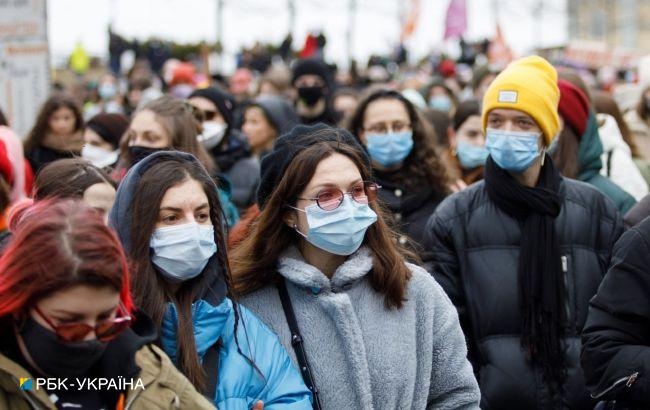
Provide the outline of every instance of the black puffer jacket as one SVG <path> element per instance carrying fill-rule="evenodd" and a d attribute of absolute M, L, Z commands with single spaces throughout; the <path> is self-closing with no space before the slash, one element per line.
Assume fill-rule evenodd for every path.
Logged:
<path fill-rule="evenodd" d="M 403 183 L 393 181 L 390 174 L 375 171 L 374 180 L 383 188 L 379 190 L 378 198 L 391 213 L 393 218 L 393 226 L 400 234 L 399 240 L 401 245 L 405 245 L 410 242 L 414 251 L 421 253 L 426 224 L 428 220 L 444 197 L 428 186 L 422 186 L 417 189 L 410 189 Z"/>
<path fill-rule="evenodd" d="M 646 219 L 625 233 L 615 245 L 610 267 L 596 295 L 591 302 L 588 316 L 583 335 L 582 363 L 588 387 L 592 394 L 602 400 L 616 400 L 616 409 L 636 408 L 641 409 L 650 409 L 650 217 Z"/>
<path fill-rule="evenodd" d="M 480 181 L 443 201 L 427 224 L 425 240 L 426 253 L 424 257 L 435 277 L 457 307 L 468 342 L 469 355 L 482 391 L 482 407 L 486 409 L 549 409 L 554 407 L 549 392 L 542 378 L 542 369 L 528 361 L 521 346 L 520 311 L 518 293 L 518 262 L 521 233 L 519 222 L 500 210 L 488 197 L 484 182 Z M 623 223 L 612 202 L 591 186 L 564 178 L 560 185 L 562 208 L 555 225 L 562 255 L 562 268 L 566 274 L 568 322 L 565 330 L 567 377 L 561 389 L 562 407 L 573 409 L 591 409 L 595 404 L 589 397 L 579 364 L 580 336 L 587 314 L 589 299 L 595 294 L 609 263 L 611 249 L 623 230 Z"/>

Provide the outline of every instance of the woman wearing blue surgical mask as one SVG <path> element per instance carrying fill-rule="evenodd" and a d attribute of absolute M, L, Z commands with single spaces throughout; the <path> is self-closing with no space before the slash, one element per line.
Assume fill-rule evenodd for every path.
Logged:
<path fill-rule="evenodd" d="M 489 153 L 483 180 L 447 198 L 438 208 L 427 224 L 426 251 L 431 272 L 456 306 L 468 341 L 469 357 L 480 380 L 482 408 L 505 409 L 593 409 L 596 403 L 589 395 L 579 363 L 582 330 L 585 324 L 590 300 L 596 293 L 609 262 L 613 245 L 624 230 L 622 221 L 612 202 L 595 189 L 583 183 L 562 177 L 547 152 L 560 128 L 558 105 L 560 98 L 556 70 L 544 59 L 534 56 L 511 63 L 490 85 L 483 100 L 482 121 Z"/>
<path fill-rule="evenodd" d="M 454 113 L 458 102 L 451 89 L 443 82 L 438 80 L 434 82 L 426 88 L 424 94 L 428 101 L 428 105 L 430 109 L 439 111 L 450 115 Z"/>
<path fill-rule="evenodd" d="M 243 296 L 242 303 L 258 314 L 280 336 L 280 340 L 302 371 L 303 378 L 315 395 L 314 409 L 374 409 L 478 408 L 478 394 L 475 380 L 466 357 L 465 343 L 452 305 L 426 271 L 405 261 L 413 256 L 397 244 L 396 236 L 386 225 L 381 208 L 376 199 L 379 186 L 371 180 L 369 158 L 355 138 L 346 131 L 320 124 L 313 126 L 298 126 L 278 140 L 272 152 L 262 160 L 258 203 L 262 211 L 250 234 L 231 254 L 235 287 Z"/>
<path fill-rule="evenodd" d="M 386 90 L 379 90 L 363 99 L 351 117 L 347 127 L 366 148 L 372 161 L 372 167 L 375 179 L 383 188 L 379 194 L 379 198 L 392 213 L 394 227 L 403 234 L 398 238 L 401 245 L 408 245 L 417 250 L 423 239 L 425 223 L 438 204 L 450 191 L 446 168 L 434 149 L 434 139 L 433 132 L 421 115 L 409 101 L 396 91 Z"/>
<path fill-rule="evenodd" d="M 7 251 L 0 259 L 0 409 L 133 409 L 209 409 L 213 407 L 172 364 L 169 359 L 156 344 L 157 330 L 150 318 L 134 306 L 129 288 L 129 270 L 123 250 L 114 233 L 94 211 L 79 202 L 47 200 L 22 209 L 15 218 L 14 237 Z"/>
<path fill-rule="evenodd" d="M 228 297 L 231 287 L 230 271 L 226 253 L 225 234 L 221 228 L 223 212 L 214 182 L 199 161 L 190 154 L 166 151 L 152 154 L 133 167 L 122 181 L 109 220 L 118 233 L 132 267 L 132 288 L 136 305 L 151 316 L 160 331 L 162 347 L 185 376 L 220 409 L 249 409 L 261 401 L 268 410 L 289 405 L 299 409 L 311 408 L 311 395 L 275 335 L 255 316 Z"/>
<path fill-rule="evenodd" d="M 470 100 L 460 103 L 452 119 L 452 122 L 448 132 L 449 144 L 450 161 L 455 167 L 456 174 L 462 179 L 465 184 L 469 185 L 482 179 L 485 162 L 489 154 L 485 145 L 485 136 L 482 127 L 479 102 L 475 100 Z"/>

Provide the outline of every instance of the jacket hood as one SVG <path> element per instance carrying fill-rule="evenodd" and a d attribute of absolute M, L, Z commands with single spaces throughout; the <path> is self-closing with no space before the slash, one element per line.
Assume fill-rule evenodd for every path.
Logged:
<path fill-rule="evenodd" d="M 586 130 L 581 137 L 578 152 L 578 158 L 579 170 L 577 179 L 583 181 L 589 180 L 599 173 L 602 166 L 601 156 L 603 153 L 603 146 L 601 142 L 598 130 L 598 125 L 594 113 L 590 112 Z"/>
<path fill-rule="evenodd" d="M 146 171 L 158 163 L 169 160 L 174 160 L 180 162 L 191 162 L 202 166 L 196 157 L 191 154 L 177 151 L 162 151 L 151 154 L 147 157 L 133 166 L 122 180 L 117 191 L 114 204 L 109 214 L 109 226 L 116 231 L 127 256 L 129 255 L 132 247 L 131 236 L 132 218 L 131 211 L 133 199 L 140 180 Z"/>
<path fill-rule="evenodd" d="M 278 136 L 287 133 L 296 125 L 300 122 L 300 120 L 293 106 L 283 97 L 272 95 L 262 95 L 253 100 L 250 106 L 255 106 L 260 107 L 278 132 Z"/>

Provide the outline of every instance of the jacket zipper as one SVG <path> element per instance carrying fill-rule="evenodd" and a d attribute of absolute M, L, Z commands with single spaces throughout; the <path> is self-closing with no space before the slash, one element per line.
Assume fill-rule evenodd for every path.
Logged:
<path fill-rule="evenodd" d="M 590 396 L 594 399 L 599 399 L 617 387 L 624 382 L 626 387 L 629 388 L 634 384 L 638 377 L 639 373 L 640 372 L 636 372 L 628 376 L 623 377 L 617 380 L 610 386 L 606 389 L 597 394 L 593 394 Z"/>
<path fill-rule="evenodd" d="M 564 288 L 568 290 L 568 259 L 566 255 L 561 255 L 561 263 L 563 275 L 564 284 Z M 571 319 L 570 304 L 570 298 L 567 292 L 565 299 L 566 320 L 568 321 Z"/>

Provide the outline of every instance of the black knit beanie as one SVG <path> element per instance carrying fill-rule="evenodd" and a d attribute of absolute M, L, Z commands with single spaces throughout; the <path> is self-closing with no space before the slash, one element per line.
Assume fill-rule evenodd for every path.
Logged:
<path fill-rule="evenodd" d="M 188 99 L 194 97 L 201 97 L 210 100 L 218 109 L 229 128 L 233 126 L 233 113 L 236 107 L 236 103 L 234 97 L 225 91 L 217 87 L 209 87 L 195 90 L 189 95 Z"/>
<path fill-rule="evenodd" d="M 302 59 L 297 61 L 292 71 L 292 84 L 293 86 L 298 78 L 303 75 L 315 75 L 323 79 L 328 88 L 332 89 L 332 76 L 329 67 L 321 60 L 313 58 L 306 59 Z"/>
<path fill-rule="evenodd" d="M 114 150 L 118 148 L 120 140 L 123 135 L 129 127 L 129 121 L 127 117 L 118 113 L 101 113 L 91 118 L 86 124 L 86 126 L 98 134 L 102 139 L 111 144 Z"/>
<path fill-rule="evenodd" d="M 288 167 L 297 154 L 309 147 L 320 142 L 327 141 L 337 142 L 348 145 L 360 153 L 368 168 L 371 169 L 370 157 L 354 136 L 346 130 L 329 126 L 322 123 L 312 125 L 301 125 L 294 127 L 291 131 L 277 139 L 273 150 L 261 159 L 261 179 L 257 193 L 258 208 L 263 209 L 272 192 L 282 179 Z"/>

